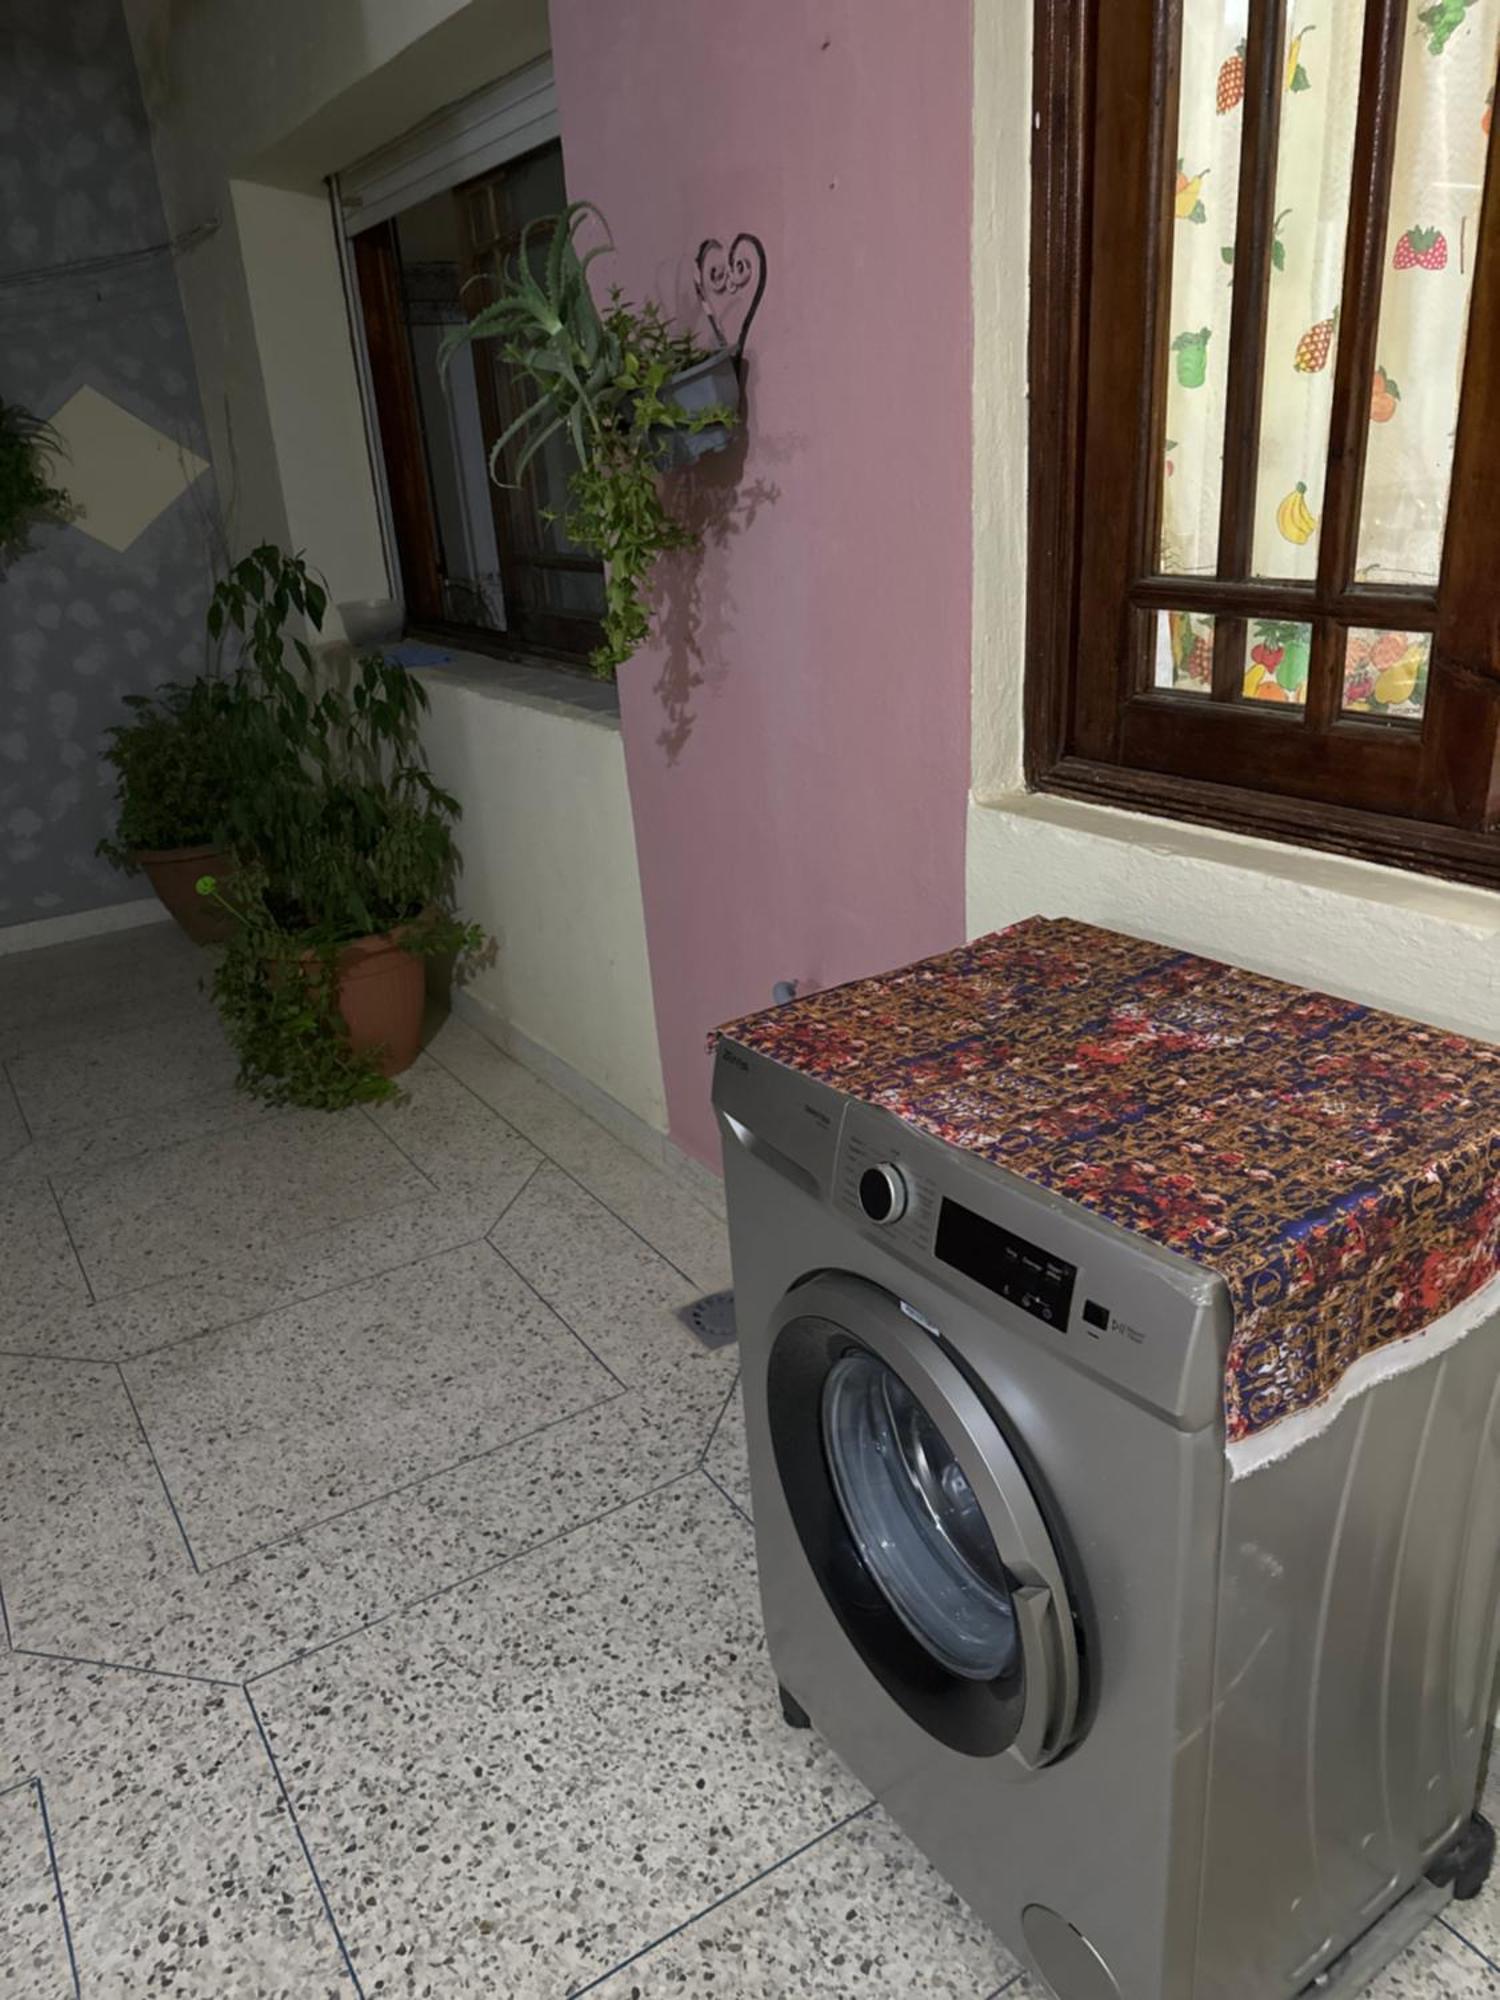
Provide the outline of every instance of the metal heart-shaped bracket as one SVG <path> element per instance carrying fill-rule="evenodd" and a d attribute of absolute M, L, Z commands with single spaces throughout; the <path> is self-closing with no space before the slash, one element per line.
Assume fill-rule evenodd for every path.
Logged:
<path fill-rule="evenodd" d="M 727 251 L 718 239 L 706 239 L 699 247 L 696 260 L 696 288 L 706 316 L 720 345 L 739 357 L 765 290 L 767 272 L 765 247 L 758 236 L 743 231 L 734 238 Z M 731 341 L 726 334 L 720 316 L 726 306 L 740 300 L 749 292 L 749 304 L 744 308 L 736 337 Z"/>

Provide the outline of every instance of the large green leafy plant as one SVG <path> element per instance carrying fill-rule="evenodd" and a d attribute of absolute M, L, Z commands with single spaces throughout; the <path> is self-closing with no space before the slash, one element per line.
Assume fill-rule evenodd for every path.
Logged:
<path fill-rule="evenodd" d="M 590 202 L 577 202 L 559 215 L 531 222 L 499 282 L 499 295 L 443 343 L 444 364 L 463 343 L 495 338 L 531 396 L 492 449 L 490 466 L 498 480 L 507 448 L 519 444 L 513 476 L 517 482 L 548 439 L 565 432 L 578 462 L 570 478 L 566 531 L 578 545 L 602 557 L 607 569 L 603 642 L 590 658 L 597 673 L 610 675 L 644 643 L 651 629 L 645 591 L 657 559 L 668 552 L 696 546 L 699 536 L 667 506 L 660 485 L 664 443 L 672 431 L 694 433 L 735 422 L 734 412 L 719 404 L 689 412 L 670 397 L 673 379 L 707 356 L 689 335 L 673 329 L 654 301 L 636 309 L 613 290 L 607 310 L 600 312 L 588 282 L 589 266 L 614 246 L 602 213 Z M 589 218 L 600 226 L 604 240 L 581 254 L 576 245 L 577 229 Z"/>
<path fill-rule="evenodd" d="M 342 949 L 358 939 L 395 932 L 403 948 L 416 954 L 453 953 L 479 945 L 481 934 L 452 915 L 457 801 L 434 782 L 423 761 L 417 730 L 428 699 L 420 681 L 376 652 L 355 657 L 340 671 L 314 657 L 304 638 L 286 632 L 294 611 L 318 628 L 327 597 L 301 560 L 269 548 L 256 551 L 220 584 L 210 611 L 211 632 L 240 638 L 242 668 L 257 692 L 233 732 L 238 772 L 225 811 L 225 831 L 240 861 L 234 884 L 207 887 L 235 919 L 235 931 L 213 980 L 215 997 L 240 1060 L 242 1085 L 273 1102 L 329 1108 L 391 1095 L 396 1086 L 381 1074 L 375 1054 L 353 1050 L 338 1004 L 338 967 Z"/>
<path fill-rule="evenodd" d="M 24 547 L 28 531 L 37 519 L 68 520 L 74 511 L 67 491 L 53 483 L 49 460 L 62 452 L 61 441 L 52 426 L 17 405 L 0 400 L 0 560 L 14 556 Z"/>
<path fill-rule="evenodd" d="M 190 684 L 169 683 L 150 696 L 126 696 L 133 719 L 110 730 L 104 759 L 114 767 L 117 783 L 116 832 L 98 843 L 98 852 L 121 869 L 133 870 L 135 852 L 212 845 L 219 839 L 235 773 L 232 745 L 240 692 L 233 684 L 204 677 Z"/>

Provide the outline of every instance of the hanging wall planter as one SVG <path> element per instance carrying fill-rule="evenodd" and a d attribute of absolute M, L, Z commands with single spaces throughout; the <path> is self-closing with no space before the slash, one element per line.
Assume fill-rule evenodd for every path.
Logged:
<path fill-rule="evenodd" d="M 490 303 L 443 343 L 444 365 L 463 343 L 494 339 L 530 399 L 491 450 L 491 476 L 519 483 L 539 448 L 565 430 L 578 460 L 568 484 L 569 506 L 563 525 L 572 542 L 602 559 L 605 572 L 603 642 L 590 658 L 597 673 L 610 676 L 647 641 L 652 626 L 646 590 L 660 556 L 699 547 L 700 537 L 664 495 L 660 475 L 724 449 L 743 420 L 743 343 L 765 285 L 765 253 L 758 239 L 742 232 L 726 252 L 715 238 L 699 246 L 697 290 L 718 345 L 706 353 L 691 333 L 672 324 L 654 300 L 634 307 L 615 288 L 602 311 L 587 281 L 590 264 L 615 248 L 602 215 L 592 203 L 582 202 L 528 225 Z M 734 339 L 726 338 L 721 309 L 743 292 L 749 301 Z M 604 240 L 580 254 L 575 238 L 586 221 L 602 230 Z"/>
<path fill-rule="evenodd" d="M 742 231 L 726 251 L 719 239 L 707 239 L 699 248 L 696 261 L 696 289 L 706 317 L 720 345 L 710 355 L 675 375 L 663 391 L 663 399 L 695 417 L 705 411 L 724 410 L 740 417 L 744 345 L 766 286 L 765 248 L 758 237 Z M 658 461 L 664 471 L 685 467 L 730 445 L 731 424 L 714 420 L 700 429 L 663 429 L 659 433 Z M 733 342 L 727 336 L 720 315 L 745 292 L 749 293 Z"/>

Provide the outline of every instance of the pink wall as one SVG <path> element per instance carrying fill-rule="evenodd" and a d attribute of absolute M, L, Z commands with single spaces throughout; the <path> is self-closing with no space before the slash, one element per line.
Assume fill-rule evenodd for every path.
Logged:
<path fill-rule="evenodd" d="M 622 253 L 594 267 L 638 298 L 652 291 L 678 312 L 691 308 L 690 258 L 701 238 L 752 228 L 767 244 L 771 281 L 750 341 L 748 440 L 700 477 L 699 505 L 728 519 L 697 567 L 679 567 L 664 589 L 664 644 L 622 670 L 622 712 L 672 1134 L 698 1157 L 717 1162 L 703 1038 L 715 1023 L 767 1003 L 779 978 L 824 986 L 902 962 L 961 940 L 969 725 L 970 509 L 970 4 L 955 0 L 551 0 L 569 194 L 599 201 Z"/>

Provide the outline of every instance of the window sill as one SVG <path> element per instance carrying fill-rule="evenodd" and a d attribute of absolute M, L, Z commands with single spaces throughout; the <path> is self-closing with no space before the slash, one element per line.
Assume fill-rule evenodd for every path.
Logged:
<path fill-rule="evenodd" d="M 1031 827 L 1102 840 L 1140 855 L 1143 862 L 1169 860 L 1253 873 L 1258 882 L 1276 882 L 1291 891 L 1335 896 L 1461 926 L 1478 937 L 1500 938 L 1500 893 L 1475 885 L 1450 881 L 1352 857 L 1050 793 L 1014 792 L 973 800 L 976 810 Z"/>
<path fill-rule="evenodd" d="M 619 693 L 616 683 L 576 674 L 552 664 L 520 657 L 507 659 L 465 650 L 446 641 L 413 636 L 420 643 L 440 647 L 451 656 L 448 661 L 411 670 L 430 689 L 455 687 L 488 699 L 527 707 L 616 732 L 620 729 Z"/>

